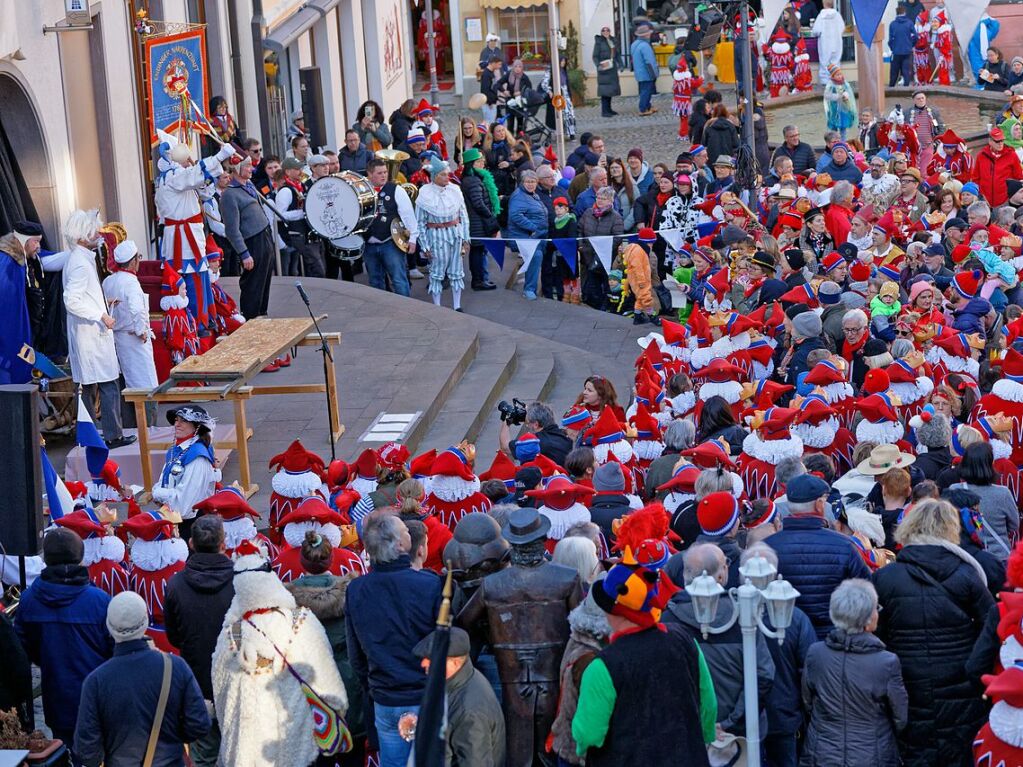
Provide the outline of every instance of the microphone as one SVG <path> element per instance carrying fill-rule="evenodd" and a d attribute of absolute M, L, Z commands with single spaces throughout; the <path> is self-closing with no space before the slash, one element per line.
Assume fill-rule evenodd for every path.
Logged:
<path fill-rule="evenodd" d="M 294 284 L 301 297 L 303 301 L 308 308 L 310 305 L 310 301 L 309 297 L 304 288 L 300 280 L 296 280 Z"/>

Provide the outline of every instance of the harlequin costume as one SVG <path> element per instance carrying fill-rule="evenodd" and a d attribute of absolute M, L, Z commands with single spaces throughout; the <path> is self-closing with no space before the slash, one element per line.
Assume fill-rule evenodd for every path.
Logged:
<path fill-rule="evenodd" d="M 916 33 L 916 38 L 913 51 L 913 61 L 916 85 L 926 85 L 930 83 L 932 76 L 931 60 L 930 29 L 928 18 L 928 13 L 925 9 L 918 16 L 914 26 Z"/>
<path fill-rule="evenodd" d="M 852 457 L 856 442 L 852 433 L 839 422 L 838 411 L 829 405 L 822 393 L 818 392 L 801 399 L 794 400 L 793 405 L 799 412 L 790 431 L 801 439 L 806 454 L 822 453 L 828 456 L 834 461 L 837 468 L 837 476 L 841 476 L 854 467 Z"/>
<path fill-rule="evenodd" d="M 629 486 L 631 476 L 635 487 L 635 477 L 633 471 L 636 465 L 635 454 L 630 443 L 626 438 L 623 427 L 614 412 L 609 408 L 604 408 L 597 419 L 591 427 L 583 432 L 581 436 L 581 443 L 592 448 L 598 466 L 607 463 L 613 457 L 623 464 L 623 473 L 626 473 L 626 485 Z"/>
<path fill-rule="evenodd" d="M 924 358 L 932 365 L 934 383 L 940 384 L 949 373 L 957 373 L 968 376 L 975 382 L 979 379 L 979 361 L 974 359 L 971 354 L 972 349 L 983 350 L 986 341 L 977 334 L 953 333 L 941 337 L 934 337 L 930 351 L 929 349 Z M 959 273 L 956 278 L 962 277 L 964 273 Z"/>
<path fill-rule="evenodd" d="M 950 128 L 937 137 L 938 146 L 925 174 L 928 183 L 933 185 L 940 181 L 939 175 L 946 172 L 950 177 L 962 180 L 970 178 L 972 167 L 972 157 L 966 150 L 965 141 Z"/>
<path fill-rule="evenodd" d="M 929 400 L 930 396 L 934 389 L 934 382 L 927 373 L 923 355 L 915 352 L 905 358 L 896 360 L 888 366 L 887 371 L 891 385 L 890 390 L 899 400 L 897 410 L 903 422 L 908 422 L 910 418 L 920 413 Z"/>
<path fill-rule="evenodd" d="M 855 406 L 865 417 L 857 424 L 855 433 L 857 441 L 870 441 L 879 444 L 890 444 L 899 446 L 903 452 L 912 453 L 911 447 L 904 441 L 905 427 L 897 412 L 897 399 L 886 390 L 869 394 L 858 401 Z"/>
<path fill-rule="evenodd" d="M 678 134 L 680 140 L 688 140 L 689 126 L 689 118 L 692 112 L 692 94 L 699 89 L 703 82 L 703 78 L 694 76 L 689 69 L 685 56 L 681 56 L 675 70 L 672 75 L 673 79 L 673 101 L 672 110 L 679 119 L 679 130 Z"/>
<path fill-rule="evenodd" d="M 430 490 L 421 506 L 421 512 L 434 514 L 453 532 L 458 521 L 467 514 L 475 512 L 488 512 L 492 506 L 492 502 L 479 491 L 480 481 L 473 472 L 466 454 L 459 446 L 452 446 L 437 455 L 431 468 Z"/>
<path fill-rule="evenodd" d="M 488 470 L 482 472 L 479 476 L 480 481 L 483 482 L 493 479 L 501 480 L 510 494 L 515 491 L 515 475 L 518 468 L 504 451 L 498 450 Z"/>
<path fill-rule="evenodd" d="M 553 553 L 554 547 L 573 525 L 591 521 L 590 513 L 581 499 L 594 495 L 594 489 L 574 483 L 567 476 L 557 475 L 550 480 L 545 487 L 525 491 L 526 496 L 543 502 L 538 508 L 540 514 L 551 522 L 547 535 L 546 547 L 549 553 Z"/>
<path fill-rule="evenodd" d="M 254 545 L 262 546 L 270 558 L 276 557 L 279 548 L 271 542 L 269 538 L 256 530 L 256 522 L 260 517 L 259 513 L 248 503 L 243 494 L 237 487 L 229 486 L 198 503 L 194 508 L 202 514 L 217 514 L 222 518 L 225 537 L 225 555 L 234 559 L 237 550 L 243 541 L 251 541 Z"/>
<path fill-rule="evenodd" d="M 697 393 L 697 418 L 702 411 L 703 403 L 715 395 L 724 398 L 732 407 L 733 413 L 738 419 L 741 409 L 741 402 L 743 387 L 742 383 L 743 373 L 741 369 L 723 359 L 715 359 L 698 373 L 702 382 Z"/>
<path fill-rule="evenodd" d="M 107 459 L 100 473 L 94 476 L 85 484 L 89 498 L 94 504 L 106 501 L 121 501 L 123 492 L 120 480 L 120 470 L 118 464 L 111 459 Z"/>
<path fill-rule="evenodd" d="M 272 493 L 270 498 L 268 523 L 270 539 L 278 546 L 281 542 L 281 520 L 292 511 L 301 500 L 313 494 L 323 495 L 323 483 L 324 463 L 322 458 L 308 450 L 296 438 L 285 451 L 271 458 L 268 468 L 276 471 L 271 480 Z"/>
<path fill-rule="evenodd" d="M 744 439 L 742 451 L 736 460 L 746 493 L 752 501 L 761 498 L 774 499 L 779 493 L 775 472 L 777 464 L 786 458 L 803 456 L 803 443 L 799 437 L 791 433 L 790 428 L 799 412 L 791 408 L 774 407 L 764 411 L 758 411 L 750 423 L 751 433 Z"/>
<path fill-rule="evenodd" d="M 1010 441 L 1014 424 L 1011 418 L 1003 414 L 980 415 L 969 424 L 979 431 L 992 448 L 993 460 L 993 467 L 997 476 L 996 484 L 1005 486 L 1012 494 L 1018 508 L 1022 508 L 1020 502 L 1023 497 L 1023 469 L 1019 463 L 1011 459 L 1013 447 Z"/>
<path fill-rule="evenodd" d="M 168 641 L 165 632 L 163 606 L 167 581 L 175 574 L 183 569 L 188 556 L 188 547 L 184 540 L 176 536 L 176 524 L 156 511 L 145 511 L 129 518 L 116 529 L 119 535 L 131 534 L 135 538 L 130 547 L 129 588 L 141 595 L 146 602 L 150 618 L 150 627 L 147 633 L 161 651 L 177 654 L 177 650 Z"/>
<path fill-rule="evenodd" d="M 635 454 L 640 475 L 644 477 L 651 463 L 662 454 L 664 447 L 661 437 L 661 431 L 658 422 L 651 414 L 646 405 L 639 403 L 635 414 L 628 421 L 636 429 L 636 436 L 632 446 Z"/>
<path fill-rule="evenodd" d="M 336 577 L 350 573 L 363 574 L 367 571 L 360 557 L 348 549 L 344 548 L 343 517 L 328 506 L 322 497 L 315 495 L 305 499 L 280 521 L 285 544 L 270 565 L 284 583 L 297 579 L 304 573 L 301 561 L 301 546 L 307 531 L 314 531 L 328 540 L 332 546 L 332 558 L 328 571 Z"/>
<path fill-rule="evenodd" d="M 819 389 L 818 394 L 836 411 L 840 425 L 848 429 L 853 428 L 853 423 L 856 412 L 854 405 L 855 401 L 855 391 L 844 370 L 831 360 L 823 360 L 815 365 L 802 381 L 806 384 L 811 385 Z M 868 332 L 865 337 L 869 336 Z"/>
<path fill-rule="evenodd" d="M 1012 449 L 1011 459 L 1018 465 L 1023 465 L 1023 355 L 1010 347 L 1003 357 L 992 362 L 992 366 L 1000 368 L 1002 376 L 992 387 L 990 393 L 983 395 L 980 399 L 974 413 L 975 417 L 1001 414 L 1012 420 L 1012 428 L 1009 436 Z"/>
<path fill-rule="evenodd" d="M 810 63 L 810 58 L 803 36 L 798 36 L 795 47 L 793 86 L 795 92 L 808 92 L 813 90 L 812 69 Z"/>
<path fill-rule="evenodd" d="M 795 59 L 790 42 L 790 36 L 779 29 L 771 38 L 769 46 L 765 45 L 763 51 L 770 65 L 769 81 L 770 85 L 770 94 L 772 98 L 787 94 L 793 87 L 793 71 L 795 67 Z"/>
<path fill-rule="evenodd" d="M 993 704 L 987 721 L 974 738 L 973 747 L 974 762 L 977 767 L 1010 767 L 1023 764 L 1023 668 L 1014 665 L 1006 668 L 997 675 L 983 675 L 982 680 L 986 686 L 985 695 Z"/>
<path fill-rule="evenodd" d="M 421 128 L 427 140 L 427 150 L 436 151 L 443 160 L 447 160 L 449 156 L 446 141 L 439 124 L 435 118 L 427 126 L 421 119 L 427 115 L 433 116 L 438 111 L 438 107 L 429 103 L 426 99 L 422 99 L 413 111 L 413 115 L 418 119 L 412 126 Z"/>
<path fill-rule="evenodd" d="M 82 539 L 84 547 L 82 565 L 88 568 L 90 583 L 112 596 L 129 588 L 129 575 L 123 564 L 125 560 L 125 546 L 122 540 L 108 532 L 93 510 L 86 507 L 63 516 L 55 521 L 56 525 L 70 529 Z"/>
<path fill-rule="evenodd" d="M 172 364 L 177 365 L 186 358 L 200 352 L 200 346 L 195 319 L 188 310 L 188 297 L 181 295 L 185 285 L 183 278 L 165 261 L 163 268 L 162 295 L 159 306 L 164 313 L 162 324 L 163 340 L 170 354 Z"/>
<path fill-rule="evenodd" d="M 898 152 L 906 154 L 909 159 L 909 164 L 915 166 L 920 147 L 918 138 L 913 127 L 900 123 L 895 123 L 890 115 L 889 120 L 879 125 L 877 133 L 877 142 L 880 147 L 887 148 L 890 155 Z"/>
<path fill-rule="evenodd" d="M 212 317 L 214 321 L 215 334 L 218 336 L 230 334 L 239 328 L 246 320 L 239 310 L 235 301 L 219 283 L 219 273 L 211 273 L 210 276 L 213 305 Z M 209 252 L 208 262 L 219 262 L 223 259 L 221 251 L 210 249 L 210 243 L 213 236 L 209 236 L 207 248 Z"/>
<path fill-rule="evenodd" d="M 950 85 L 954 69 L 952 28 L 947 16 L 947 11 L 943 10 L 936 13 L 931 20 L 932 29 L 931 42 L 934 53 L 938 82 L 942 85 Z"/>

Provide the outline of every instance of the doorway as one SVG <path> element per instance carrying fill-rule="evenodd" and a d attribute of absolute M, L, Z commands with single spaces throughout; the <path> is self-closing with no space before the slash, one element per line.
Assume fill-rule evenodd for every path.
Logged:
<path fill-rule="evenodd" d="M 433 5 L 433 26 L 436 59 L 437 75 L 441 90 L 450 90 L 454 84 L 454 61 L 451 41 L 450 8 L 448 0 L 434 0 Z M 417 90 L 429 90 L 428 42 L 427 38 L 428 24 L 425 2 L 421 1 L 412 5 L 411 11 L 414 36 L 415 67 Z M 417 87 L 425 83 L 425 88 Z"/>
<path fill-rule="evenodd" d="M 46 143 L 35 110 L 27 93 L 13 76 L 0 72 L 0 104 L 4 105 L 0 112 L 0 232 L 10 232 L 15 221 L 27 219 L 39 222 L 45 230 L 47 243 L 59 247 L 60 229 L 56 206 L 55 190 L 46 149 Z"/>

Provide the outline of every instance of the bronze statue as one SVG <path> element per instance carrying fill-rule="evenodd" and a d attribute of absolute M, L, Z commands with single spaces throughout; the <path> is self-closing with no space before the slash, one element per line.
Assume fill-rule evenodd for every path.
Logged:
<path fill-rule="evenodd" d="M 486 638 L 495 656 L 502 685 L 502 700 L 507 726 L 507 767 L 528 767 L 554 764 L 553 757 L 545 752 L 545 741 L 555 717 L 558 702 L 560 662 L 569 636 L 568 614 L 583 598 L 582 586 L 575 570 L 548 562 L 543 555 L 550 521 L 532 508 L 513 511 L 501 533 L 511 546 L 509 567 L 485 577 L 457 618 L 459 625 Z"/>

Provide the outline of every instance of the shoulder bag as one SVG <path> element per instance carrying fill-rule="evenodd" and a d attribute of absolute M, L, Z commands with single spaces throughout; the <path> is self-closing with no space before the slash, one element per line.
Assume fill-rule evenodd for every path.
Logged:
<path fill-rule="evenodd" d="M 157 706 L 150 732 L 143 764 L 143 767 L 151 767 L 153 761 L 158 740 L 168 701 L 172 675 L 172 662 L 170 656 L 165 653 L 161 653 L 163 662 L 163 671 L 161 688 Z"/>

